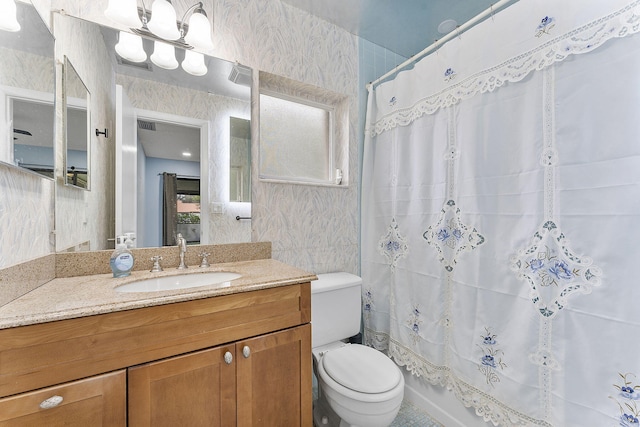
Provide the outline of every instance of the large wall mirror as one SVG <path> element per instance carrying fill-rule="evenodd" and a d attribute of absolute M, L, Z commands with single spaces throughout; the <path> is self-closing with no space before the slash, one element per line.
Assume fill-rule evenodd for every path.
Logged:
<path fill-rule="evenodd" d="M 86 59 L 112 70 L 113 81 L 109 82 L 115 105 L 114 118 L 109 138 L 115 147 L 113 159 L 92 158 L 91 171 L 93 176 L 113 167 L 114 172 L 115 235 L 129 234 L 136 247 L 152 247 L 175 244 L 175 232 L 181 232 L 194 244 L 247 242 L 251 240 L 250 221 L 237 221 L 235 216 L 250 217 L 250 182 L 248 160 L 243 162 L 242 199 L 230 194 L 231 178 L 239 182 L 231 159 L 233 131 L 229 123 L 232 117 L 243 121 L 243 142 L 249 144 L 248 124 L 251 117 L 251 70 L 238 64 L 204 55 L 204 75 L 192 75 L 180 66 L 184 59 L 186 50 L 174 45 L 177 68 L 167 70 L 150 60 L 155 48 L 155 40 L 143 39 L 144 61 L 134 62 L 119 55 L 115 46 L 130 34 L 69 16 L 56 16 L 58 27 L 83 28 L 99 37 L 108 58 L 96 58 L 96 52 L 81 52 Z M 173 176 L 178 182 L 175 196 L 180 202 L 173 231 L 166 232 L 165 176 Z M 89 82 L 87 89 L 91 94 L 91 105 L 102 105 L 101 98 L 103 83 L 96 83 L 93 75 L 86 73 L 91 68 L 83 63 L 83 80 Z M 71 61 L 80 62 L 76 51 Z M 88 227 L 93 226 L 93 219 L 88 217 Z M 102 127 L 97 122 L 89 128 Z M 103 138 L 94 138 L 101 145 Z"/>
<path fill-rule="evenodd" d="M 17 2 L 17 16 L 22 28 L 17 32 L 0 31 L 0 109 L 0 161 L 50 178 L 54 177 L 55 154 L 54 149 L 54 124 L 55 110 L 54 105 L 55 81 L 54 38 L 34 7 L 27 3 Z"/>

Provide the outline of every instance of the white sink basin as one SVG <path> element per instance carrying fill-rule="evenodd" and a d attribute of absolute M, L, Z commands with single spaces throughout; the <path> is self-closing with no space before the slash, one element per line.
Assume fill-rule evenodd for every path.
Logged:
<path fill-rule="evenodd" d="M 152 292 L 174 290 L 195 287 L 217 285 L 216 287 L 224 287 L 229 286 L 230 281 L 241 277 L 240 274 L 229 272 L 209 272 L 207 273 L 196 273 L 171 276 L 166 276 L 142 280 L 119 286 L 114 289 L 118 292 Z"/>

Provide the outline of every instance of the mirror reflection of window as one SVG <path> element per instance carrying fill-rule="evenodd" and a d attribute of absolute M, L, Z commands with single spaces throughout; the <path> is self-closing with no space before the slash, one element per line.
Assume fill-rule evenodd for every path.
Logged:
<path fill-rule="evenodd" d="M 176 228 L 178 233 L 181 233 L 186 240 L 188 244 L 200 244 L 201 229 L 200 212 L 201 212 L 200 195 L 200 179 L 182 177 L 178 176 L 176 189 L 177 221 Z"/>
<path fill-rule="evenodd" d="M 65 111 L 65 155 L 64 159 L 66 174 L 66 184 L 89 190 L 90 186 L 89 179 L 90 160 L 89 131 L 89 117 L 90 93 L 67 57 L 65 57 L 64 80 L 65 102 L 66 106 Z"/>

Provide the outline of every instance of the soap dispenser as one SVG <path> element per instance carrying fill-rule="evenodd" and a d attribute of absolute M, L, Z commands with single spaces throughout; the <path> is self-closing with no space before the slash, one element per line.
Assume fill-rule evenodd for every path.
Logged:
<path fill-rule="evenodd" d="M 112 254 L 110 260 L 110 266 L 113 272 L 113 277 L 117 278 L 129 276 L 134 264 L 134 258 L 132 253 L 127 249 L 126 240 L 126 236 L 118 236 L 116 239 L 116 248 Z"/>

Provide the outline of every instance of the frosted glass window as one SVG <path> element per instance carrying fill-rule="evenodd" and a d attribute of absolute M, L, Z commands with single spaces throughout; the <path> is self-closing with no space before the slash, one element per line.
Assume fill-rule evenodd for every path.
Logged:
<path fill-rule="evenodd" d="M 331 156 L 332 114 L 331 109 L 273 96 L 260 94 L 260 178 L 308 182 L 327 182 L 331 180 Z"/>

